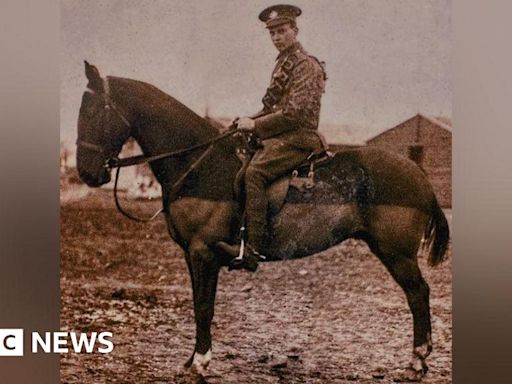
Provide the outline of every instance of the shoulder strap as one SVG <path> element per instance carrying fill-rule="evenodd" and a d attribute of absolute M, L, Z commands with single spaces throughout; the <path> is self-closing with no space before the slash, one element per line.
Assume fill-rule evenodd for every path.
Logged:
<path fill-rule="evenodd" d="M 266 110 L 272 111 L 273 106 L 279 102 L 283 95 L 284 90 L 288 83 L 293 69 L 299 61 L 299 58 L 295 52 L 291 52 L 281 64 L 279 68 L 275 71 L 270 85 L 267 89 L 266 93 L 262 100 L 263 104 Z"/>

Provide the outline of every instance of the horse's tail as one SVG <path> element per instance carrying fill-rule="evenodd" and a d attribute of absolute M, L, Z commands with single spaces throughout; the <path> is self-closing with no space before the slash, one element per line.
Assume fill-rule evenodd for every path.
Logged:
<path fill-rule="evenodd" d="M 429 253 L 428 262 L 430 266 L 435 266 L 444 261 L 449 240 L 450 234 L 448 223 L 444 214 L 437 200 L 434 195 L 432 204 L 431 217 L 424 233 L 425 245 L 430 252 Z"/>

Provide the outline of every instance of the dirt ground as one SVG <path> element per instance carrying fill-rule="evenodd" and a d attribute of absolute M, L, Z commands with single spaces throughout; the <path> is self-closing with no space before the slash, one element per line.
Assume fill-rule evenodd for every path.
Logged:
<path fill-rule="evenodd" d="M 350 240 L 323 253 L 300 260 L 261 265 L 257 273 L 221 271 L 213 329 L 213 359 L 206 379 L 208 383 L 392 383 L 397 376 L 397 369 L 406 367 L 412 352 L 412 318 L 402 291 L 364 244 Z M 69 352 L 61 357 L 61 383 L 193 383 L 195 379 L 181 367 L 192 352 L 195 338 L 190 280 L 182 252 L 169 238 L 162 217 L 149 224 L 139 224 L 124 218 L 115 208 L 111 192 L 82 190 L 61 193 L 61 329 L 76 332 L 112 331 L 115 348 L 111 354 Z M 452 349 L 452 293 L 451 250 L 448 259 L 437 268 L 428 268 L 424 255 L 420 256 L 420 266 L 430 287 L 434 350 L 428 360 L 430 370 L 422 383 L 451 384 Z M 159 202 L 124 202 L 128 209 L 140 214 L 150 214 L 160 206 Z"/>

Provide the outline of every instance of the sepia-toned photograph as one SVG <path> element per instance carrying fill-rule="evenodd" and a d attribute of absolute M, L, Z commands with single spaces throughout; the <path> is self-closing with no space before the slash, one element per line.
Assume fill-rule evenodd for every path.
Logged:
<path fill-rule="evenodd" d="M 61 330 L 86 335 L 104 335 L 80 352 L 60 355 L 61 383 L 405 383 L 452 384 L 452 53 L 451 0 L 307 0 L 288 2 L 225 0 L 60 0 L 60 244 Z"/>

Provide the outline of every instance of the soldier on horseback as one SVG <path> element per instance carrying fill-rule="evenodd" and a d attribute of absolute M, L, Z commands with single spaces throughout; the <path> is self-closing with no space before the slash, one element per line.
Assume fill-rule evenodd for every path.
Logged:
<path fill-rule="evenodd" d="M 324 91 L 326 76 L 322 63 L 305 51 L 297 40 L 298 29 L 296 25 L 296 17 L 302 13 L 298 7 L 287 5 L 275 5 L 267 8 L 260 13 L 259 19 L 266 23 L 273 43 L 279 52 L 268 89 L 262 100 L 264 108 L 254 116 L 240 118 L 235 121 L 237 128 L 251 133 L 261 140 L 261 146 L 254 155 L 245 173 L 247 245 L 244 249 L 243 258 L 234 259 L 231 264 L 231 269 L 241 269 L 256 270 L 260 258 L 264 254 L 265 246 L 268 201 L 264 190 L 269 184 L 284 174 L 294 169 L 308 158 L 311 154 L 325 149 L 325 143 L 318 130 L 321 97 Z M 224 249 L 233 256 L 238 254 L 240 247 L 225 245 Z"/>

